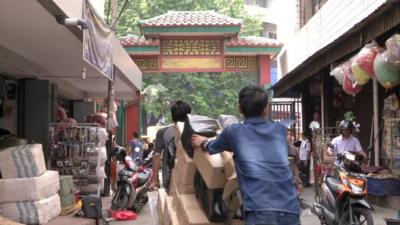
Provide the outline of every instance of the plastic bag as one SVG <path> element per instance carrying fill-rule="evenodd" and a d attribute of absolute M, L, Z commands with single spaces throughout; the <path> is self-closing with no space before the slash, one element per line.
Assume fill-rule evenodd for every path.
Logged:
<path fill-rule="evenodd" d="M 182 145 L 187 154 L 192 158 L 193 156 L 193 150 L 191 138 L 193 134 L 197 134 L 208 137 L 213 137 L 217 135 L 217 130 L 221 129 L 220 128 L 219 123 L 214 119 L 204 116 L 196 115 L 192 114 L 188 114 L 185 123 L 181 138 Z"/>
<path fill-rule="evenodd" d="M 340 85 L 343 85 L 344 75 L 344 69 L 343 64 L 340 65 L 335 67 L 330 73 L 331 76 L 334 76 Z"/>
<path fill-rule="evenodd" d="M 343 86 L 343 88 L 344 92 L 350 95 L 352 95 L 354 96 L 361 91 L 361 86 L 359 86 L 356 82 L 353 74 L 351 69 L 350 62 L 343 64 L 344 75 Z"/>
<path fill-rule="evenodd" d="M 117 220 L 136 220 L 137 218 L 137 214 L 135 212 L 126 210 L 122 210 L 124 211 L 112 211 L 111 213 L 113 218 L 115 218 Z"/>
<path fill-rule="evenodd" d="M 385 45 L 387 49 L 388 53 L 388 57 L 389 57 L 391 61 L 393 61 L 397 63 L 400 63 L 400 34 L 395 34 L 385 42 Z"/>
<path fill-rule="evenodd" d="M 364 46 L 356 56 L 354 57 L 352 65 L 353 73 L 359 85 L 362 85 L 369 81 L 366 76 L 368 76 L 372 78 L 375 77 L 374 69 L 373 67 L 374 61 L 378 53 L 384 52 L 383 51 L 383 49 L 374 41 L 372 41 L 372 42 Z"/>
<path fill-rule="evenodd" d="M 399 84 L 400 82 L 400 63 L 397 63 L 389 58 L 389 54 L 387 50 L 377 56 L 375 59 L 374 64 L 374 68 L 377 80 L 383 86 L 388 89 L 393 87 Z"/>
<path fill-rule="evenodd" d="M 224 129 L 230 125 L 233 124 L 239 123 L 239 121 L 237 117 L 232 115 L 219 115 L 218 119 L 217 119 L 223 129 Z"/>

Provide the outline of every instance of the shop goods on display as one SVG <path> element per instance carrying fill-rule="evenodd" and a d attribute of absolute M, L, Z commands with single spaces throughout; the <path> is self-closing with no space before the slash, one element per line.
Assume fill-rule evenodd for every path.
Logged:
<path fill-rule="evenodd" d="M 378 54 L 374 62 L 374 69 L 378 82 L 384 87 L 388 89 L 393 87 L 399 84 L 400 82 L 400 63 L 398 63 L 394 60 L 389 57 L 389 55 L 388 51 L 385 51 L 385 52 Z"/>
<path fill-rule="evenodd" d="M 42 175 L 46 171 L 46 167 L 42 148 L 42 144 L 32 144 L 30 145 L 23 145 L 7 148 L 0 151 L 0 169 L 3 179 L 24 178 L 36 177 Z"/>
<path fill-rule="evenodd" d="M 17 221 L 26 224 L 42 224 L 46 223 L 59 215 L 61 210 L 60 201 L 58 194 L 56 194 L 48 198 L 42 199 L 38 201 L 30 201 L 6 203 L 0 204 L 0 211 L 3 216 L 11 220 Z"/>
<path fill-rule="evenodd" d="M 73 127 L 59 129 L 58 125 L 54 123 L 50 130 L 51 138 L 51 167 L 59 171 L 60 175 L 69 175 L 73 176 L 75 186 L 83 193 L 91 193 L 96 192 L 100 184 L 100 188 L 102 190 L 103 180 L 106 176 L 104 170 L 105 162 L 107 159 L 105 144 L 107 137 L 107 133 L 104 128 L 100 128 L 95 126 L 82 126 L 78 125 Z"/>
<path fill-rule="evenodd" d="M 352 63 L 352 70 L 356 80 L 359 85 L 363 85 L 369 81 L 369 78 L 374 78 L 375 76 L 374 70 L 373 66 L 375 58 L 377 54 L 383 52 L 383 49 L 374 41 L 372 41 L 372 42 L 364 46 L 357 55 L 353 58 Z"/>
<path fill-rule="evenodd" d="M 385 45 L 387 49 L 390 60 L 395 62 L 396 63 L 400 63 L 400 34 L 394 34 L 392 37 L 387 40 L 386 39 Z"/>
<path fill-rule="evenodd" d="M 331 77 L 332 76 L 334 76 L 337 81 L 338 81 L 339 85 L 343 86 L 344 78 L 344 64 L 342 64 L 337 66 L 330 72 Z"/>
<path fill-rule="evenodd" d="M 344 92 L 350 95 L 352 95 L 354 96 L 361 91 L 361 86 L 357 84 L 352 71 L 351 68 L 350 62 L 348 62 L 343 65 L 344 67 L 344 71 L 343 88 Z"/>
<path fill-rule="evenodd" d="M 0 179 L 0 203 L 16 202 L 31 201 L 37 201 L 46 198 L 48 198 L 58 192 L 60 188 L 58 171 L 55 171 L 48 170 L 40 176 L 36 177 L 26 178 Z"/>

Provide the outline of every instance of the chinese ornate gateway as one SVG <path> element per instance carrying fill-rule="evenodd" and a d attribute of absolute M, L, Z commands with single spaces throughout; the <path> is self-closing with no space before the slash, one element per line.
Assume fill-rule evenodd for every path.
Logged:
<path fill-rule="evenodd" d="M 158 72 L 168 73 L 179 72 L 223 72 L 256 71 L 259 73 L 259 79 L 260 85 L 266 85 L 271 83 L 270 68 L 270 58 L 280 51 L 281 45 L 274 40 L 257 37 L 239 37 L 241 26 L 240 20 L 234 19 L 217 13 L 213 11 L 171 11 L 167 13 L 150 19 L 141 21 L 139 26 L 143 36 L 128 36 L 121 39 L 122 44 L 140 69 L 145 73 Z"/>
<path fill-rule="evenodd" d="M 259 78 L 259 83 L 262 87 L 271 85 L 270 65 L 270 59 L 280 51 L 281 45 L 274 40 L 257 37 L 239 37 L 239 33 L 242 25 L 240 21 L 217 13 L 213 11 L 171 11 L 167 13 L 147 20 L 140 21 L 139 25 L 142 36 L 128 36 L 120 39 L 122 44 L 143 73 L 163 73 L 186 72 L 239 72 L 243 71 L 258 74 Z M 139 131 L 139 102 L 130 104 L 127 108 L 127 139 L 129 141 L 132 131 Z"/>

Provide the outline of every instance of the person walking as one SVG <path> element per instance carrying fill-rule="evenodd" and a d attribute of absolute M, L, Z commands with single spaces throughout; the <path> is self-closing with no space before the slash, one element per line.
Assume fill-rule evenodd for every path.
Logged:
<path fill-rule="evenodd" d="M 176 131 L 175 124 L 178 122 L 184 122 L 187 116 L 187 114 L 191 113 L 191 106 L 187 103 L 183 101 L 179 100 L 171 104 L 171 116 L 174 123 L 168 126 L 157 131 L 156 135 L 154 151 L 152 160 L 153 178 L 150 188 L 152 190 L 156 189 L 159 185 L 159 177 L 158 175 L 161 163 L 161 154 L 163 155 L 162 168 L 162 178 L 163 184 L 168 194 L 169 192 L 170 182 L 172 169 L 171 164 L 175 159 L 175 151 L 176 153 L 175 140 Z"/>
<path fill-rule="evenodd" d="M 310 161 L 311 149 L 311 145 L 310 134 L 307 132 L 303 132 L 302 135 L 302 139 L 299 152 L 300 164 L 300 176 L 304 185 L 304 187 L 309 187 L 310 185 L 309 174 L 310 176 Z"/>
<path fill-rule="evenodd" d="M 293 182 L 293 175 L 290 169 L 288 158 L 287 129 L 285 126 L 279 123 L 265 120 L 268 110 L 268 96 L 263 88 L 256 86 L 246 86 L 239 92 L 239 109 L 245 119 L 243 123 L 230 125 L 221 132 L 215 140 L 209 140 L 205 137 L 197 135 L 193 135 L 192 142 L 196 150 L 202 149 L 210 154 L 215 154 L 227 150 L 233 150 L 239 186 L 243 199 L 244 218 L 246 225 L 258 225 L 262 224 L 285 225 L 296 225 L 300 224 L 299 213 L 300 209 L 297 192 Z"/>

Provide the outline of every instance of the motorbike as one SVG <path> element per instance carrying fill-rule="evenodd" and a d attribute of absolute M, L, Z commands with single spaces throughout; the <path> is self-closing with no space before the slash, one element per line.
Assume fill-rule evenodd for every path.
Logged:
<path fill-rule="evenodd" d="M 329 175 L 328 173 L 324 174 L 323 181 L 321 187 L 321 196 L 314 202 L 312 210 L 319 217 L 321 224 L 330 225 L 373 225 L 373 219 L 370 212 L 373 208 L 372 206 L 365 198 L 367 194 L 367 179 L 360 166 L 363 156 L 355 153 L 347 152 L 344 154 L 336 155 L 336 158 L 333 169 L 333 174 Z"/>
<path fill-rule="evenodd" d="M 141 154 L 138 154 L 140 150 L 135 149 L 134 159 L 128 155 L 125 148 L 120 147 L 114 151 L 116 151 L 114 155 L 119 164 L 123 167 L 117 170 L 118 177 L 115 189 L 116 191 L 113 197 L 111 206 L 111 210 L 120 210 L 131 209 L 136 212 L 139 212 L 142 208 L 148 201 L 147 191 L 148 191 L 153 176 L 153 172 L 151 168 L 147 167 L 143 167 L 143 161 L 140 157 Z"/>

